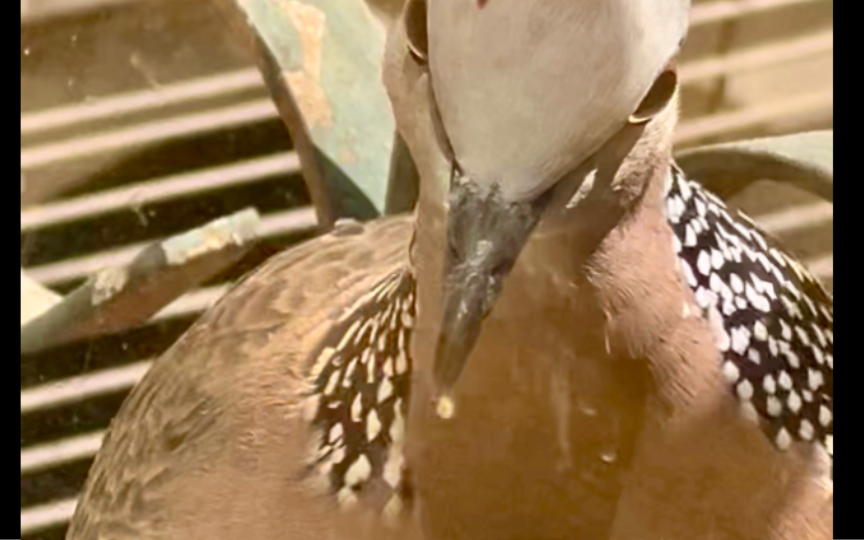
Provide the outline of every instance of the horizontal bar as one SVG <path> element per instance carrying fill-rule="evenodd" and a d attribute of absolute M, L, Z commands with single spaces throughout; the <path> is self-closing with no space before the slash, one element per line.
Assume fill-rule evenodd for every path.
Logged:
<path fill-rule="evenodd" d="M 143 360 L 124 366 L 101 370 L 82 375 L 63 379 L 21 390 L 21 415 L 79 402 L 85 400 L 125 390 L 132 387 L 147 371 L 152 364 L 152 360 Z"/>
<path fill-rule="evenodd" d="M 84 434 L 26 448 L 21 451 L 21 475 L 30 474 L 79 460 L 92 458 L 99 449 L 106 431 L 100 431 L 93 433 Z"/>
<path fill-rule="evenodd" d="M 43 313 L 58 303 L 62 298 L 60 295 L 46 288 L 31 278 L 21 268 L 21 288 L 20 292 L 21 306 L 21 326 Z"/>
<path fill-rule="evenodd" d="M 691 9 L 690 24 L 691 28 L 738 18 L 757 13 L 783 9 L 799 5 L 815 3 L 824 0 L 719 0 L 711 2 L 706 2 L 696 5 Z"/>
<path fill-rule="evenodd" d="M 87 277 L 103 268 L 126 264 L 151 243 L 144 242 L 89 254 L 84 256 L 62 260 L 37 266 L 27 267 L 24 270 L 31 278 L 44 285 L 49 285 Z M 260 238 L 306 231 L 316 228 L 317 222 L 314 210 L 311 206 L 308 206 L 262 216 L 259 227 Z"/>
<path fill-rule="evenodd" d="M 36 133 L 104 119 L 115 119 L 121 116 L 148 110 L 179 105 L 190 102 L 207 100 L 255 88 L 266 90 L 259 70 L 251 68 L 174 83 L 156 88 L 110 96 L 79 104 L 42 110 L 21 115 L 21 136 L 25 137 Z"/>
<path fill-rule="evenodd" d="M 306 206 L 300 208 L 264 215 L 261 219 L 260 229 L 262 237 L 271 237 L 308 231 L 313 229 L 318 225 L 315 211 L 312 206 Z"/>
<path fill-rule="evenodd" d="M 831 254 L 806 262 L 805 265 L 818 279 L 832 279 L 834 275 L 834 263 L 833 259 L 834 255 L 832 252 Z"/>
<path fill-rule="evenodd" d="M 68 498 L 41 505 L 26 508 L 21 510 L 21 536 L 31 534 L 48 528 L 66 523 L 71 519 L 77 502 L 76 498 Z"/>
<path fill-rule="evenodd" d="M 202 288 L 188 293 L 167 306 L 153 316 L 151 320 L 156 321 L 172 318 L 196 315 L 213 306 L 229 289 L 230 285 L 221 285 Z"/>
<path fill-rule="evenodd" d="M 833 107 L 833 90 L 827 90 L 774 101 L 729 112 L 719 113 L 680 123 L 677 129 L 675 139 L 676 144 L 690 144 L 709 137 L 721 135 L 727 132 L 748 128 L 762 123 L 793 118 Z"/>
<path fill-rule="evenodd" d="M 98 9 L 137 2 L 141 0 L 22 0 L 21 5 L 21 23 L 29 23 L 48 18 L 55 17 L 66 16 L 77 13 L 91 11 Z"/>
<path fill-rule="evenodd" d="M 828 223 L 833 220 L 833 204 L 825 201 L 820 201 L 810 204 L 797 205 L 786 209 L 753 217 L 754 219 L 766 232 L 776 236 L 781 234 L 814 227 Z M 802 262 L 816 278 L 824 280 L 833 278 L 833 252 L 832 254 Z"/>
<path fill-rule="evenodd" d="M 112 266 L 120 266 L 132 260 L 139 253 L 148 246 L 151 242 L 144 242 L 128 245 L 123 247 L 94 253 L 84 256 L 60 260 L 60 261 L 32 267 L 26 267 L 25 270 L 29 276 L 44 285 L 49 285 L 65 281 L 85 278 L 101 269 Z"/>
<path fill-rule="evenodd" d="M 754 217 L 755 221 L 761 225 L 766 231 L 774 235 L 817 226 L 833 220 L 833 204 L 823 201 L 810 204 L 798 205 L 779 211 Z"/>
<path fill-rule="evenodd" d="M 61 142 L 35 146 L 21 150 L 21 169 L 29 170 L 59 163 L 64 161 L 99 155 L 109 151 L 141 146 L 155 142 L 160 142 L 238 126 L 264 120 L 280 118 L 271 98 L 262 98 L 231 106 L 139 124 L 132 127 L 116 129 L 85 137 L 79 137 Z"/>
<path fill-rule="evenodd" d="M 88 219 L 111 212 L 136 208 L 141 206 L 194 195 L 219 189 L 260 181 L 269 177 L 286 174 L 295 174 L 301 171 L 297 152 L 289 151 L 271 155 L 156 179 L 38 206 L 31 206 L 20 210 L 21 233 L 41 228 L 82 219 Z"/>
<path fill-rule="evenodd" d="M 731 73 L 749 70 L 799 59 L 821 53 L 831 52 L 833 48 L 833 30 L 826 31 L 780 42 L 731 53 L 724 55 L 682 64 L 679 73 L 680 81 L 685 84 Z"/>

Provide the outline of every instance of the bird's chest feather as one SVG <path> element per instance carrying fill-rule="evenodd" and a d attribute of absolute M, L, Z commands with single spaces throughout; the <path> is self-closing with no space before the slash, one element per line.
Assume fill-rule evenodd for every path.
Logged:
<path fill-rule="evenodd" d="M 575 285 L 545 265 L 516 268 L 490 317 L 484 322 L 483 331 L 454 392 L 455 413 L 451 419 L 437 417 L 429 385 L 422 371 L 416 374 L 409 431 L 411 441 L 407 456 L 415 483 L 421 516 L 437 538 L 572 538 L 573 533 L 591 537 L 603 534 L 612 518 L 624 471 L 631 455 L 643 403 L 642 377 L 636 363 L 621 361 L 611 354 L 606 341 L 606 321 L 588 284 Z"/>

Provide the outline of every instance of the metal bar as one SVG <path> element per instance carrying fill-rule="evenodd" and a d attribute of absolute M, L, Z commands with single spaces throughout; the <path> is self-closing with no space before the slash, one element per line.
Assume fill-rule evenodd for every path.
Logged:
<path fill-rule="evenodd" d="M 21 391 L 21 414 L 23 415 L 37 411 L 61 406 L 128 389 L 136 383 L 145 374 L 152 364 L 152 360 L 143 360 L 125 366 L 107 369 L 64 379 L 25 389 Z"/>
<path fill-rule="evenodd" d="M 44 287 L 24 273 L 23 269 L 21 269 L 21 291 L 20 295 L 21 303 L 21 325 L 23 325 L 49 309 L 58 303 L 62 297 L 54 292 Z"/>
<path fill-rule="evenodd" d="M 36 266 L 25 268 L 27 275 L 43 285 L 49 285 L 86 277 L 106 267 L 128 264 L 144 249 L 148 246 L 150 242 L 144 242 L 82 256 Z M 317 223 L 314 209 L 308 206 L 266 215 L 260 217 L 259 232 L 261 238 L 308 231 L 316 227 Z"/>
<path fill-rule="evenodd" d="M 73 514 L 77 500 L 72 498 L 55 501 L 43 505 L 26 508 L 21 511 L 21 536 L 31 534 L 50 527 L 64 524 L 70 520 Z"/>
<path fill-rule="evenodd" d="M 62 142 L 35 146 L 21 151 L 21 170 L 29 170 L 70 160 L 99 155 L 109 151 L 123 149 L 190 136 L 265 120 L 278 119 L 278 114 L 271 99 L 257 99 L 240 104 L 172 118 L 144 123 L 133 127 L 117 129 L 86 137 L 80 137 Z"/>
<path fill-rule="evenodd" d="M 182 317 L 196 315 L 208 309 L 218 301 L 229 290 L 230 286 L 224 285 L 204 288 L 193 291 L 179 298 L 174 302 L 170 304 L 154 315 L 152 320 L 155 321 L 178 317 Z"/>
<path fill-rule="evenodd" d="M 807 57 L 820 53 L 831 52 L 833 48 L 833 29 L 823 32 L 785 41 L 778 44 L 771 44 L 737 52 L 730 54 L 682 64 L 679 73 L 681 82 L 685 84 L 732 73 L 749 70 Z"/>
<path fill-rule="evenodd" d="M 833 259 L 834 255 L 832 252 L 831 254 L 806 262 L 805 265 L 818 279 L 832 279 L 834 275 L 834 263 Z"/>
<path fill-rule="evenodd" d="M 719 135 L 731 131 L 753 127 L 761 123 L 787 119 L 792 115 L 800 116 L 833 107 L 833 90 L 827 90 L 808 94 L 733 111 L 703 117 L 683 122 L 678 126 L 675 139 L 676 144 L 685 144 L 694 143 L 706 138 Z"/>
<path fill-rule="evenodd" d="M 39 206 L 32 206 L 21 210 L 20 216 L 22 233 L 41 228 L 82 219 L 89 219 L 106 213 L 129 209 L 177 198 L 189 196 L 233 186 L 256 182 L 276 175 L 301 173 L 298 155 L 292 151 L 256 158 L 234 163 L 147 181 Z"/>
<path fill-rule="evenodd" d="M 189 289 L 233 264 L 245 254 L 258 237 L 259 215 L 254 209 L 247 209 L 188 232 L 174 236 L 147 248 L 137 255 L 128 266 L 107 268 L 99 271 L 83 285 L 63 298 L 59 303 L 21 328 L 21 353 L 32 352 L 72 341 L 125 330 L 143 322 Z"/>
<path fill-rule="evenodd" d="M 21 451 L 21 474 L 30 474 L 71 462 L 92 458 L 100 448 L 105 431 L 98 432 L 81 435 L 30 447 Z"/>
<path fill-rule="evenodd" d="M 75 13 L 95 10 L 99 8 L 111 7 L 117 5 L 127 4 L 137 0 L 22 0 L 21 5 L 21 24 L 30 23 L 51 17 L 71 15 Z"/>
<path fill-rule="evenodd" d="M 105 97 L 91 102 L 42 110 L 21 115 L 21 136 L 25 137 L 36 133 L 104 119 L 115 119 L 121 116 L 148 110 L 180 105 L 195 101 L 202 101 L 257 88 L 266 91 L 260 72 L 254 67 L 213 76 L 198 78 L 157 88 Z"/>
<path fill-rule="evenodd" d="M 302 232 L 308 231 L 318 226 L 315 210 L 310 206 L 300 208 L 282 212 L 266 215 L 262 218 L 260 228 L 262 237 L 269 237 Z"/>
<path fill-rule="evenodd" d="M 821 201 L 806 205 L 799 205 L 772 213 L 754 217 L 755 221 L 761 225 L 766 231 L 774 235 L 817 226 L 833 220 L 833 204 L 824 201 Z"/>
<path fill-rule="evenodd" d="M 757 13 L 783 9 L 799 5 L 815 3 L 824 0 L 718 0 L 713 2 L 707 2 L 695 5 L 691 10 L 690 23 L 691 29 L 700 26 L 724 21 L 730 19 L 738 18 Z"/>
<path fill-rule="evenodd" d="M 82 256 L 36 266 L 25 268 L 28 275 L 36 281 L 45 285 L 49 285 L 86 277 L 106 267 L 123 265 L 134 259 L 135 256 L 148 246 L 150 242 L 144 242 Z"/>

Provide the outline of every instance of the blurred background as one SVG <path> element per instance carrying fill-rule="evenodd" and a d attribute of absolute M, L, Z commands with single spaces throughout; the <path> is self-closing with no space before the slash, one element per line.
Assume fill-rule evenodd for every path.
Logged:
<path fill-rule="evenodd" d="M 21 0 L 21 249 L 23 322 L 77 287 L 100 268 L 128 263 L 144 246 L 252 205 L 261 213 L 260 240 L 238 262 L 169 304 L 144 324 L 97 338 L 21 355 L 21 513 L 23 538 L 60 539 L 105 428 L 128 392 L 147 368 L 234 280 L 272 254 L 316 233 L 316 215 L 292 144 L 245 40 L 238 38 L 220 7 L 206 0 Z M 682 119 L 677 135 L 680 147 L 747 137 L 833 127 L 833 2 L 824 0 L 694 0 L 690 35 L 681 59 Z M 795 252 L 833 290 L 833 205 L 792 188 L 767 182 L 754 185 L 734 201 Z M 384 25 L 399 0 L 375 0 L 373 8 Z"/>

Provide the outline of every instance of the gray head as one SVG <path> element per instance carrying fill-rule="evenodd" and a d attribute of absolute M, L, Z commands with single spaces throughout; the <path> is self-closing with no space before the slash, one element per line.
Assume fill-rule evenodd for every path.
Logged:
<path fill-rule="evenodd" d="M 438 108 L 447 135 L 462 173 L 485 188 L 497 183 L 505 199 L 514 202 L 534 199 L 590 156 L 624 124 L 648 92 L 657 76 L 676 52 L 687 28 L 688 0 L 433 0 L 428 2 L 429 65 Z"/>
<path fill-rule="evenodd" d="M 407 35 L 412 52 L 426 63 L 431 87 L 433 113 L 441 145 L 451 162 L 447 215 L 448 245 L 444 273 L 444 318 L 437 347 L 434 371 L 440 391 L 454 385 L 479 334 L 480 324 L 493 307 L 507 275 L 539 219 L 563 197 L 570 198 L 592 165 L 631 126 L 643 124 L 672 103 L 676 85 L 670 64 L 686 34 L 689 0 L 420 0 L 410 0 L 406 13 Z"/>

